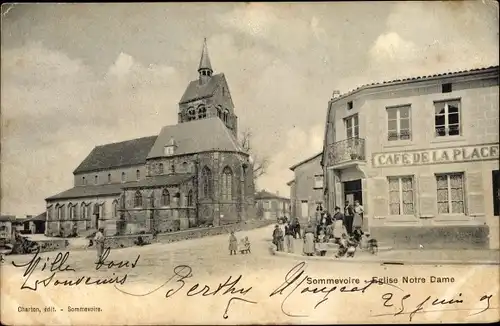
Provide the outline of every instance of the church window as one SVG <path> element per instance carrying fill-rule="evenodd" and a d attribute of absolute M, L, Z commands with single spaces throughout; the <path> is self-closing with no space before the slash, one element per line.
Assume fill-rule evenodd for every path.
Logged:
<path fill-rule="evenodd" d="M 161 205 L 164 206 L 169 206 L 170 204 L 170 194 L 167 189 L 163 189 L 163 190 L 161 194 Z"/>
<path fill-rule="evenodd" d="M 98 176 L 96 175 L 94 179 L 94 182 L 96 186 L 98 183 Z"/>
<path fill-rule="evenodd" d="M 141 207 L 143 206 L 142 199 L 142 195 L 140 191 L 138 191 L 135 193 L 134 200 L 134 207 Z"/>
<path fill-rule="evenodd" d="M 182 165 L 182 169 L 184 173 L 186 173 L 190 172 L 188 163 L 187 162 L 183 162 Z"/>
<path fill-rule="evenodd" d="M 82 184 L 85 185 L 86 185 L 86 178 L 84 177 L 82 177 Z"/>
<path fill-rule="evenodd" d="M 68 205 L 68 212 L 69 218 L 70 220 L 74 219 L 74 211 L 73 207 L 74 207 L 70 202 Z"/>
<path fill-rule="evenodd" d="M 163 163 L 160 163 L 159 166 L 159 174 L 163 174 L 164 172 L 164 167 Z"/>
<path fill-rule="evenodd" d="M 113 217 L 116 218 L 118 217 L 119 204 L 117 200 L 114 200 L 113 203 Z"/>
<path fill-rule="evenodd" d="M 233 189 L 233 174 L 231 168 L 230 168 L 226 166 L 223 171 L 222 178 L 222 198 L 225 200 L 230 200 L 232 199 Z"/>
<path fill-rule="evenodd" d="M 167 189 L 163 189 L 161 199 L 161 205 L 164 206 L 169 206 L 170 204 L 170 195 L 168 190 Z"/>
<path fill-rule="evenodd" d="M 136 179 L 139 180 L 140 180 L 140 170 L 136 170 Z"/>
<path fill-rule="evenodd" d="M 174 154 L 174 146 L 170 145 L 169 146 L 165 146 L 164 149 L 164 154 L 165 156 L 169 156 Z"/>
<path fill-rule="evenodd" d="M 187 206 L 193 206 L 193 192 L 191 189 L 188 193 L 187 200 Z"/>
<path fill-rule="evenodd" d="M 108 174 L 108 183 L 111 183 L 111 174 Z"/>
<path fill-rule="evenodd" d="M 172 164 L 170 168 L 170 171 L 173 175 L 175 172 L 175 164 Z"/>
<path fill-rule="evenodd" d="M 207 111 L 205 106 L 200 106 L 198 109 L 198 119 L 206 118 L 207 115 Z"/>
<path fill-rule="evenodd" d="M 196 112 L 194 108 L 189 108 L 188 111 L 188 121 L 195 120 L 196 118 Z"/>
<path fill-rule="evenodd" d="M 212 196 L 212 174 L 209 168 L 208 167 L 204 167 L 202 171 L 202 180 L 203 192 L 203 196 L 204 198 L 208 198 Z"/>
<path fill-rule="evenodd" d="M 220 108 L 218 106 L 217 109 L 217 115 L 219 119 L 222 119 L 222 112 Z"/>
<path fill-rule="evenodd" d="M 86 219 L 87 217 L 87 205 L 84 203 L 82 203 L 81 206 L 81 217 L 82 219 Z"/>

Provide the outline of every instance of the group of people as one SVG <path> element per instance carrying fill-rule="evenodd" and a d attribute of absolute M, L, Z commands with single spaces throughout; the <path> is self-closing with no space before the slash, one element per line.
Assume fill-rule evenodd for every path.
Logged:
<path fill-rule="evenodd" d="M 328 212 L 320 208 L 314 218 L 310 218 L 307 225 L 304 229 L 302 235 L 298 231 L 298 238 L 304 238 L 303 253 L 308 256 L 318 255 L 325 256 L 328 248 L 328 244 L 332 239 L 339 247 L 336 257 L 346 256 L 353 256 L 356 248 L 362 246 L 367 248 L 368 242 L 373 243 L 372 239 L 369 239 L 369 234 L 365 234 L 362 230 L 364 209 L 360 202 L 356 200 L 353 205 L 347 201 L 343 213 L 340 207 L 336 206 L 333 216 Z M 300 229 L 300 225 L 297 219 L 293 219 L 289 222 L 286 218 L 282 223 L 278 223 L 273 230 L 273 244 L 276 251 L 285 251 L 291 253 L 294 251 L 293 244 L 293 239 L 297 238 L 297 229 Z"/>
<path fill-rule="evenodd" d="M 300 223 L 297 218 L 288 219 L 285 215 L 284 217 L 278 219 L 278 224 L 276 224 L 272 234 L 273 240 L 273 244 L 276 248 L 277 251 L 285 251 L 290 253 L 294 253 L 294 239 L 302 238 L 301 233 L 300 227 Z"/>

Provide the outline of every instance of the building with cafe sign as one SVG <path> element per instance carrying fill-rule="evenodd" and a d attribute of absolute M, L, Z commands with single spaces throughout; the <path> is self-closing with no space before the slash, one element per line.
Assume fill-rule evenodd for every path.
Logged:
<path fill-rule="evenodd" d="M 363 86 L 345 95 L 336 96 L 329 101 L 322 160 L 325 181 L 326 207 L 331 211 L 335 205 L 343 207 L 346 200 L 359 200 L 365 208 L 364 226 L 374 237 L 399 247 L 417 247 L 421 244 L 425 247 L 448 248 L 498 248 L 500 191 L 499 154 L 499 66 L 407 79 Z"/>

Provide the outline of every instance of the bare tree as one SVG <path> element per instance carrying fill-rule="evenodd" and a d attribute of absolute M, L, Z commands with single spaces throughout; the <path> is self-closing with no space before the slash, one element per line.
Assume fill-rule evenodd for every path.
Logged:
<path fill-rule="evenodd" d="M 258 179 L 258 178 L 266 173 L 269 166 L 271 162 L 268 157 L 258 156 L 252 148 L 251 144 L 251 140 L 253 135 L 251 131 L 247 129 L 241 135 L 240 140 L 240 144 L 245 152 L 252 156 L 253 162 L 253 169 L 254 181 Z"/>

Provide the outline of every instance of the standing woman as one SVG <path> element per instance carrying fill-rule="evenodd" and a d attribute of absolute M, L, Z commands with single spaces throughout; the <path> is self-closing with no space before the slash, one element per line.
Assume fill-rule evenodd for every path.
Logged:
<path fill-rule="evenodd" d="M 95 244 L 96 242 L 97 256 L 97 262 L 98 264 L 101 260 L 102 255 L 104 250 L 104 247 L 105 237 L 103 233 L 104 233 L 104 228 L 100 227 L 96 233 L 94 239 Z"/>
<path fill-rule="evenodd" d="M 314 254 L 315 250 L 314 246 L 315 230 L 312 224 L 313 223 L 309 223 L 307 227 L 305 228 L 304 233 L 304 243 L 303 250 L 305 255 L 307 256 L 311 256 Z"/>
<path fill-rule="evenodd" d="M 334 222 L 333 232 L 333 236 L 337 244 L 339 242 L 344 232 L 344 222 L 345 218 L 343 214 L 341 212 L 340 207 L 336 206 L 335 209 L 335 213 L 333 217 Z"/>
<path fill-rule="evenodd" d="M 362 229 L 363 221 L 363 217 L 364 209 L 362 205 L 361 206 L 358 200 L 355 200 L 354 211 L 353 228 L 354 230 L 358 229 L 360 230 Z"/>

